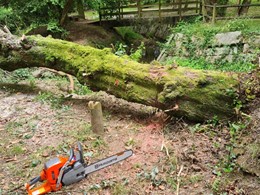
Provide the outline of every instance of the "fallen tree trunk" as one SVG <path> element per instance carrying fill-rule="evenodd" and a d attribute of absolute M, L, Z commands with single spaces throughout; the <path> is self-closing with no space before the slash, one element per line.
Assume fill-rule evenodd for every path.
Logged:
<path fill-rule="evenodd" d="M 44 38 L 40 36 L 31 36 L 22 40 L 13 35 L 0 31 L 0 68 L 6 70 L 10 71 L 21 68 L 30 67 L 37 67 L 41 66 L 62 71 L 76 76 L 80 82 L 86 84 L 95 90 L 102 90 L 127 100 L 140 103 L 158 108 L 166 111 L 168 114 L 179 117 L 184 117 L 190 120 L 197 121 L 203 121 L 216 116 L 220 119 L 226 119 L 234 116 L 233 102 L 234 100 L 234 93 L 238 90 L 239 84 L 236 73 L 232 75 L 226 73 L 211 71 L 202 71 L 179 67 L 169 67 L 157 65 L 141 64 L 130 60 L 126 57 L 118 57 L 111 53 L 109 49 L 105 49 L 101 50 L 65 41 L 49 38 Z"/>

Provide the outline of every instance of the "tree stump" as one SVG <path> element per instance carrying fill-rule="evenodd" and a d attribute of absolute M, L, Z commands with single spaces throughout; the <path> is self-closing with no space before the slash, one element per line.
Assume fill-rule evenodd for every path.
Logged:
<path fill-rule="evenodd" d="M 102 107 L 100 102 L 96 102 L 90 101 L 88 104 L 89 110 L 90 108 L 91 118 L 91 127 L 93 132 L 99 135 L 102 135 L 104 132 L 104 125 L 103 120 Z"/>

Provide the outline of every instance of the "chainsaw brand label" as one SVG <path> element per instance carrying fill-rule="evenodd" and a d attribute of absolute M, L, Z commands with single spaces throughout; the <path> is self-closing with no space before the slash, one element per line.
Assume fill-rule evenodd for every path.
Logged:
<path fill-rule="evenodd" d="M 105 162 L 101 163 L 95 165 L 95 169 L 99 169 L 98 168 L 111 163 L 118 160 L 117 159 L 116 157 L 112 159 Z"/>

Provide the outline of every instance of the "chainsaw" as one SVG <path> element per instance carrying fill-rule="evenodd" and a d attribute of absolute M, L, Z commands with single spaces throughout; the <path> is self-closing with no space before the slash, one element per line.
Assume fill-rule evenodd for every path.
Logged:
<path fill-rule="evenodd" d="M 78 141 L 78 145 L 76 150 L 70 149 L 70 154 L 69 158 L 60 156 L 55 158 L 51 159 L 44 164 L 44 168 L 41 172 L 40 176 L 34 178 L 27 183 L 25 185 L 28 195 L 41 195 L 46 193 L 61 190 L 62 186 L 66 186 L 78 182 L 87 177 L 87 175 L 94 172 L 102 169 L 106 167 L 114 164 L 126 159 L 131 156 L 132 156 L 133 152 L 132 150 L 126 150 L 96 162 L 89 165 L 84 162 L 82 147 Z M 32 188 L 37 182 L 43 182 L 42 186 Z"/>

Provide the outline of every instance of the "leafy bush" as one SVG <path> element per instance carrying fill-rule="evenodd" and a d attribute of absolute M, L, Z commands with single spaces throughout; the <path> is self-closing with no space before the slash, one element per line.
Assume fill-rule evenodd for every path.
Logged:
<path fill-rule="evenodd" d="M 144 43 L 142 41 L 139 47 L 138 45 L 138 47 L 136 51 L 130 51 L 131 53 L 130 58 L 133 60 L 138 62 L 139 61 L 140 61 L 143 56 L 145 49 Z"/>
<path fill-rule="evenodd" d="M 13 32 L 17 31 L 21 28 L 24 27 L 24 23 L 22 22 L 20 17 L 18 15 L 14 14 L 13 10 L 10 8 L 8 8 L 0 7 L 0 25 L 4 26 L 6 25 L 12 33 Z"/>
<path fill-rule="evenodd" d="M 119 27 L 115 28 L 117 33 L 122 37 L 122 39 L 129 43 L 135 41 L 133 40 L 137 40 L 142 39 L 142 35 L 139 34 L 134 31 L 132 27 Z"/>
<path fill-rule="evenodd" d="M 8 27 L 15 30 L 18 28 L 18 29 L 27 27 L 33 24 L 35 25 L 46 24 L 53 20 L 58 22 L 61 16 L 63 7 L 65 3 L 65 0 L 45 0 L 41 1 L 33 0 L 26 0 L 20 1 L 14 0 L 10 0 L 6 3 L 3 4 L 7 7 L 3 8 L 2 6 L 0 9 L 0 19 L 1 21 L 1 16 L 8 20 L 5 23 Z M 2 0 L 0 0 L 1 4 Z"/>
<path fill-rule="evenodd" d="M 191 67 L 197 69 L 205 69 L 214 70 L 247 72 L 255 68 L 257 66 L 253 64 L 256 57 L 259 52 L 257 49 L 249 55 L 242 55 L 238 53 L 243 51 L 243 47 L 241 45 L 237 45 L 235 49 L 233 46 L 226 46 L 227 51 L 225 54 L 225 47 L 218 48 L 218 46 L 214 45 L 214 36 L 219 33 L 223 32 L 238 31 L 242 31 L 244 37 L 252 34 L 251 28 L 254 32 L 257 27 L 250 24 L 248 19 L 237 19 L 215 25 L 204 23 L 198 20 L 192 23 L 182 22 L 178 23 L 176 27 L 172 29 L 174 36 L 174 41 L 169 45 L 165 45 L 164 47 L 169 56 L 165 63 L 165 64 L 169 64 L 176 63 L 181 66 L 186 66 Z M 218 51 L 223 53 L 216 57 L 215 55 Z M 236 53 L 232 51 L 236 49 Z"/>
<path fill-rule="evenodd" d="M 67 31 L 59 25 L 57 21 L 50 21 L 47 25 L 47 30 L 54 34 L 54 35 L 57 34 L 57 36 L 62 38 L 66 38 L 68 34 L 68 31 Z"/>

